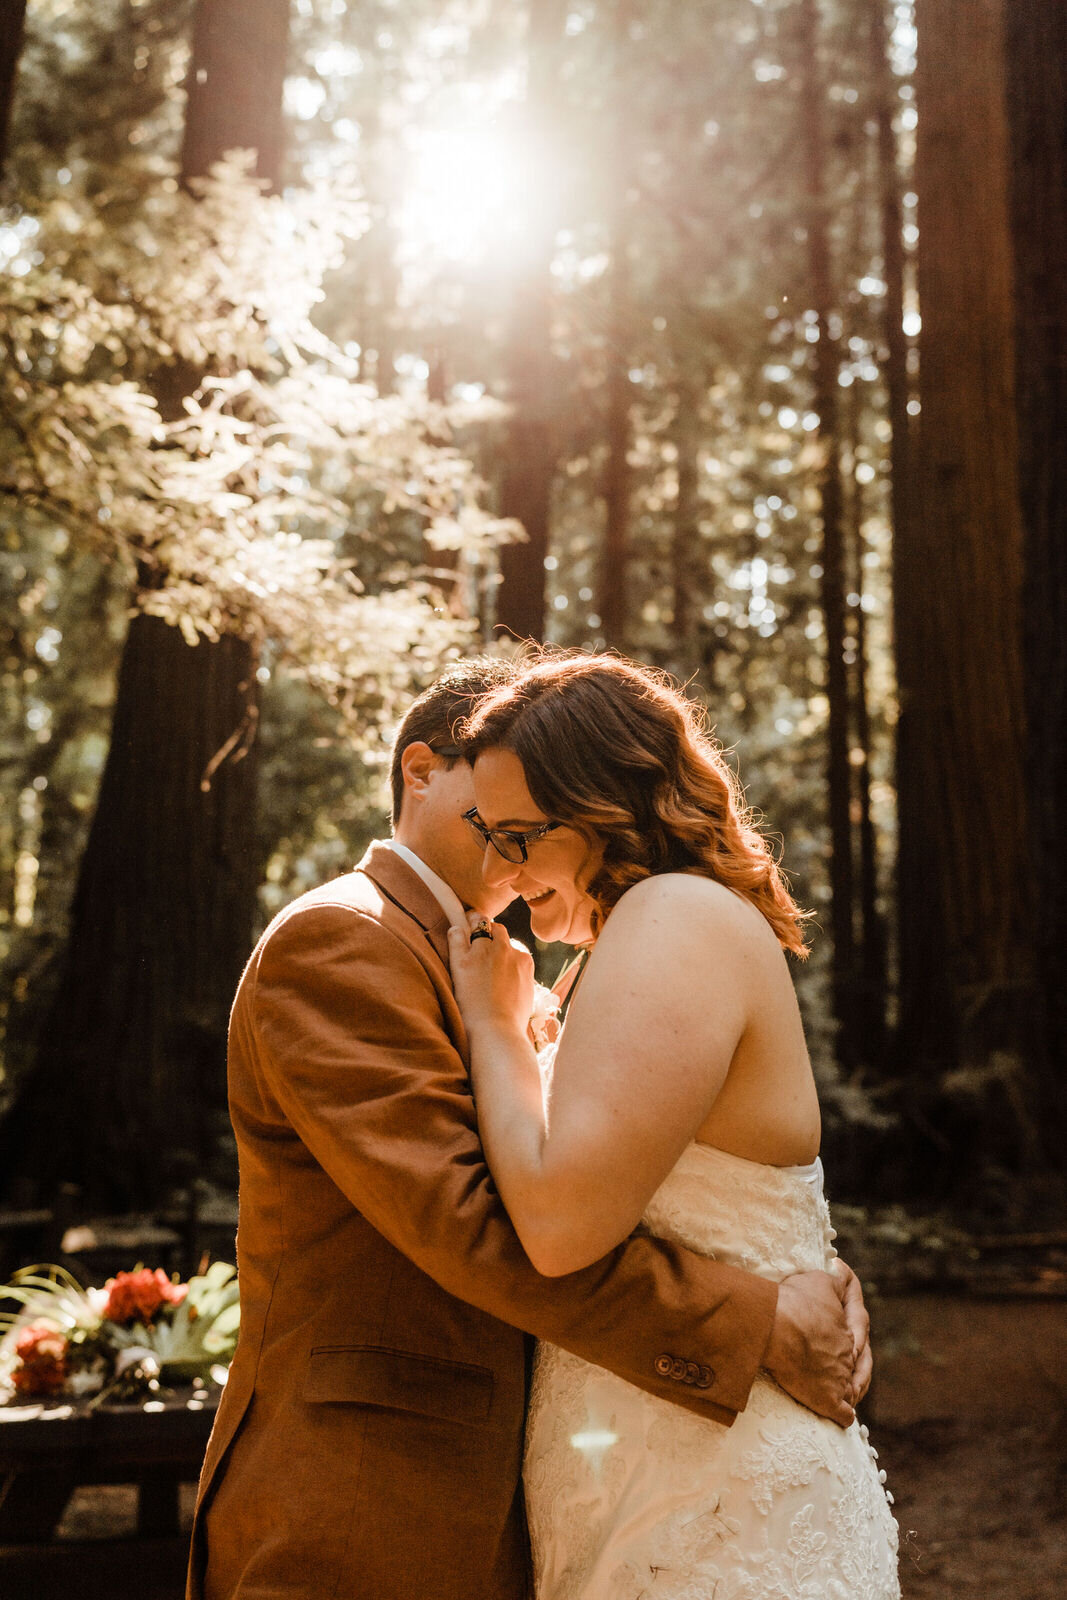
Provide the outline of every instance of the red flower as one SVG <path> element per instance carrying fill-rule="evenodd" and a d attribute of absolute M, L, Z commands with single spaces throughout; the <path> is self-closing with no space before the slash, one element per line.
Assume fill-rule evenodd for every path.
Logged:
<path fill-rule="evenodd" d="M 120 1273 L 106 1284 L 108 1298 L 103 1317 L 118 1324 L 137 1322 L 147 1325 L 164 1306 L 179 1306 L 187 1295 L 188 1285 L 174 1284 L 162 1270 L 142 1268 L 136 1271 Z"/>
<path fill-rule="evenodd" d="M 15 1348 L 20 1363 L 11 1373 L 11 1380 L 16 1390 L 24 1395 L 50 1395 L 62 1390 L 67 1377 L 67 1341 L 65 1336 L 47 1323 L 39 1322 L 24 1327 L 17 1336 Z"/>

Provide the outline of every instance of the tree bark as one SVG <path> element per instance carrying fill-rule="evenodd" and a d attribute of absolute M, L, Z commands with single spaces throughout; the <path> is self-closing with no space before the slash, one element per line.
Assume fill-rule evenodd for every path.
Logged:
<path fill-rule="evenodd" d="M 833 330 L 834 290 L 830 238 L 823 80 L 819 48 L 819 20 L 816 0 L 801 0 L 798 17 L 802 77 L 801 110 L 807 221 L 809 283 L 818 336 L 814 349 L 813 408 L 819 416 L 817 439 L 820 447 L 819 490 L 822 531 L 821 594 L 826 640 L 826 690 L 828 702 L 827 765 L 834 1007 L 838 1025 L 837 1052 L 844 1067 L 855 1066 L 858 1047 L 856 1036 L 853 835 L 851 820 L 851 771 L 849 759 L 849 689 L 845 655 L 845 588 L 839 399 L 840 348 Z"/>
<path fill-rule="evenodd" d="M 211 1149 L 214 1117 L 224 1111 L 224 1041 L 229 1003 L 249 946 L 259 862 L 254 831 L 254 753 L 222 766 L 210 783 L 205 775 L 218 753 L 239 730 L 241 756 L 256 733 L 249 648 L 236 638 L 190 648 L 176 628 L 143 613 L 133 618 L 121 663 L 109 753 L 72 908 L 64 972 L 34 1078 L 2 1133 L 6 1191 L 35 1182 L 45 1196 L 62 1180 L 74 1181 L 94 1203 L 119 1206 L 152 1205 Z"/>
<path fill-rule="evenodd" d="M 696 610 L 702 591 L 704 574 L 699 570 L 702 541 L 700 528 L 699 453 L 701 438 L 700 408 L 703 386 L 686 367 L 687 352 L 679 351 L 671 436 L 676 451 L 677 491 L 671 540 L 672 636 L 676 658 L 673 667 L 684 679 L 698 666 L 697 619 Z"/>
<path fill-rule="evenodd" d="M 864 556 L 865 552 L 863 491 L 855 473 L 861 426 L 861 387 L 855 381 L 850 390 L 849 420 L 851 471 L 845 554 L 846 579 L 856 599 L 851 611 L 854 654 L 850 672 L 850 695 L 853 736 L 852 751 L 858 755 L 853 765 L 858 838 L 857 949 L 856 957 L 858 1038 L 863 1042 L 863 1059 L 872 1066 L 883 1066 L 885 1057 L 888 983 L 886 931 L 879 905 L 877 842 L 871 802 L 871 765 L 872 737 L 868 687 L 869 652 L 864 597 Z"/>
<path fill-rule="evenodd" d="M 901 179 L 894 119 L 900 107 L 889 59 L 887 0 L 868 0 L 870 52 L 885 292 L 881 365 L 886 388 L 890 426 L 890 506 L 893 536 L 892 561 L 894 658 L 897 683 L 895 758 L 897 783 L 896 948 L 899 995 L 908 1015 L 900 1031 L 901 1040 L 912 1037 L 912 1014 L 945 1012 L 935 993 L 941 984 L 944 931 L 927 887 L 938 869 L 925 823 L 927 785 L 918 776 L 919 747 L 912 748 L 915 696 L 925 670 L 920 641 L 925 582 L 912 522 L 915 461 L 909 412 L 908 340 L 904 331 L 905 297 L 905 255 L 902 227 Z"/>
<path fill-rule="evenodd" d="M 13 103 L 24 36 L 26 0 L 5 0 L 0 16 L 0 178 L 2 178 L 7 164 Z"/>
<path fill-rule="evenodd" d="M 1014 348 L 1017 380 L 1015 393 L 1024 556 L 1023 631 L 1027 741 L 1026 765 L 1039 897 L 1035 897 L 1034 920 L 1045 1026 L 1038 1108 L 1052 1150 L 1060 1157 L 1067 1126 L 1067 1082 L 1055 1063 L 1067 1034 L 1067 433 L 1067 294 L 1067 12 L 1062 5 L 1015 5 L 1006 7 L 1005 35 L 1011 170 L 1011 207 L 1015 296 Z"/>
<path fill-rule="evenodd" d="M 187 108 L 181 158 L 183 181 L 208 174 L 213 163 L 232 148 L 256 150 L 256 171 L 272 190 L 281 188 L 285 125 L 281 113 L 288 42 L 290 0 L 198 0 L 193 22 L 190 66 L 187 79 Z"/>
<path fill-rule="evenodd" d="M 606 363 L 607 414 L 606 419 L 606 458 L 603 481 L 605 524 L 599 604 L 603 634 L 609 645 L 625 648 L 628 592 L 627 571 L 631 476 L 628 457 L 632 438 L 630 364 L 631 314 L 631 229 L 629 187 L 632 180 L 629 127 L 630 116 L 626 88 L 629 32 L 632 14 L 631 0 L 615 0 L 613 15 L 613 107 L 615 147 L 609 245 L 610 257 Z"/>
<path fill-rule="evenodd" d="M 551 267 L 556 231 L 556 163 L 554 159 L 560 46 L 564 11 L 562 0 L 533 0 L 529 14 L 527 55 L 526 148 L 530 156 L 532 177 L 522 256 L 518 266 L 508 355 L 509 397 L 512 407 L 500 512 L 521 522 L 527 535 L 525 542 L 506 545 L 500 551 L 500 584 L 497 597 L 497 623 L 518 638 L 542 638 L 545 603 L 545 558 L 548 553 L 551 496 L 555 465 L 553 361 L 551 351 Z"/>
<path fill-rule="evenodd" d="M 375 258 L 376 273 L 375 316 L 373 321 L 375 354 L 374 379 L 378 396 L 385 397 L 397 393 L 396 359 L 400 350 L 399 329 L 400 312 L 398 305 L 400 290 L 400 274 L 396 258 L 397 244 L 396 231 L 387 214 L 381 217 L 376 226 L 377 251 Z"/>
<path fill-rule="evenodd" d="M 111 738 L 95 816 L 79 871 L 60 983 L 33 1075 L 0 1139 L 0 1165 L 8 1192 L 48 1194 L 60 1180 L 80 1184 L 87 1203 L 147 1207 L 161 1203 L 179 1178 L 211 1159 L 216 1126 L 225 1109 L 225 1043 L 230 1002 L 252 939 L 259 865 L 255 826 L 257 690 L 255 649 L 237 636 L 188 645 L 178 629 L 141 612 L 131 622 L 120 666 Z M 280 170 L 286 6 L 201 0 L 195 19 L 182 181 L 187 185 L 229 147 L 257 147 L 261 176 L 274 183 Z M 199 377 L 181 365 L 158 375 L 160 410 L 174 411 Z M 253 80 L 274 101 L 251 103 L 246 83 Z M 140 576 L 144 590 L 158 584 L 164 575 L 147 569 Z M 234 118 L 235 104 L 249 108 L 247 127 Z"/>
<path fill-rule="evenodd" d="M 607 388 L 606 444 L 607 450 L 603 480 L 605 518 L 600 607 L 602 631 L 608 644 L 625 649 L 628 595 L 627 573 L 631 475 L 628 459 L 632 435 L 631 406 L 632 401 L 628 359 L 630 279 L 627 242 L 621 230 L 616 233 L 611 272 Z"/>
<path fill-rule="evenodd" d="M 922 314 L 918 490 L 914 520 L 912 608 L 897 617 L 897 630 L 908 651 L 903 676 L 910 730 L 900 754 L 901 811 L 913 821 L 902 837 L 901 876 L 917 890 L 902 908 L 901 1047 L 904 1066 L 940 1088 L 949 1072 L 963 1067 L 975 1092 L 965 1113 L 941 1094 L 928 1113 L 949 1170 L 962 1175 L 992 1161 L 1016 1165 L 1034 1150 L 1019 1080 L 1032 1046 L 1033 973 L 1030 946 L 1032 914 L 1027 811 L 1023 786 L 1024 712 L 1021 655 L 1022 548 L 1017 486 L 1012 335 L 1012 270 L 1008 223 L 1007 154 L 1000 0 L 925 0 L 919 9 L 917 190 L 920 198 L 919 291 Z"/>

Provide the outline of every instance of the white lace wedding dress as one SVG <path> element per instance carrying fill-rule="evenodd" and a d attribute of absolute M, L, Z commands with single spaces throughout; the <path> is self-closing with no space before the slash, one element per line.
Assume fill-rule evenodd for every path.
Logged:
<path fill-rule="evenodd" d="M 681 1409 L 547 1343 L 538 1347 L 528 1419 L 524 1479 L 535 1566 L 537 1600 L 897 1600 L 897 1528 L 866 1428 L 854 1424 L 846 1431 L 802 1408 L 766 1377 L 757 1377 L 746 1409 L 729 1428 Z M 820 1165 L 776 1169 L 692 1143 L 653 1198 L 643 1219 L 652 1232 L 778 1281 L 796 1270 L 830 1267 L 835 1254 Z"/>

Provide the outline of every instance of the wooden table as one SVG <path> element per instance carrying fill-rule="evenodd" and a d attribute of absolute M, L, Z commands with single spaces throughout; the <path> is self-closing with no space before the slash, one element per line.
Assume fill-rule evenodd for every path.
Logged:
<path fill-rule="evenodd" d="M 150 1538 L 177 1537 L 179 1530 L 179 1485 L 197 1479 L 221 1391 L 213 1384 L 201 1398 L 189 1388 L 172 1391 L 147 1411 L 143 1402 L 91 1409 L 87 1399 L 0 1406 L 0 1545 L 38 1544 L 52 1539 L 74 1490 L 84 1484 L 134 1483 L 138 1490 L 138 1535 Z"/>

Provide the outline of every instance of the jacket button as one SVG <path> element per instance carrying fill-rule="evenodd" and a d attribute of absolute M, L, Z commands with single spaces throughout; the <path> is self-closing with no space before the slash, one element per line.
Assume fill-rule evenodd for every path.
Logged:
<path fill-rule="evenodd" d="M 715 1378 L 715 1374 L 714 1369 L 706 1366 L 701 1366 L 699 1370 L 699 1375 L 696 1380 L 698 1388 L 706 1389 L 712 1386 Z"/>
<path fill-rule="evenodd" d="M 679 1357 L 675 1357 L 672 1361 L 670 1374 L 673 1379 L 677 1380 L 684 1381 L 686 1377 L 688 1363 L 683 1359 Z"/>
<path fill-rule="evenodd" d="M 661 1354 L 655 1361 L 655 1370 L 661 1377 L 668 1377 L 672 1375 L 672 1358 L 666 1354 Z"/>
<path fill-rule="evenodd" d="M 691 1361 L 686 1363 L 685 1382 L 690 1385 L 698 1384 L 701 1373 L 703 1369 L 696 1363 Z"/>

